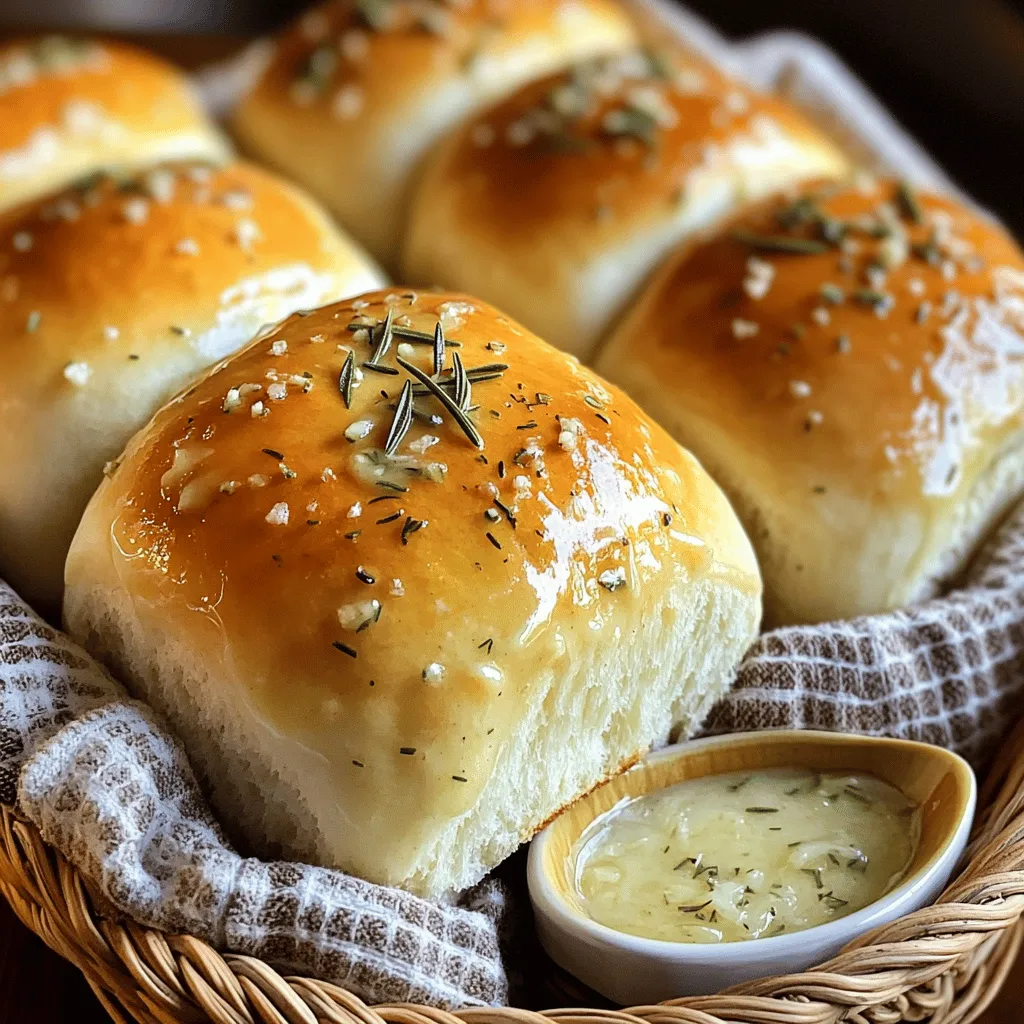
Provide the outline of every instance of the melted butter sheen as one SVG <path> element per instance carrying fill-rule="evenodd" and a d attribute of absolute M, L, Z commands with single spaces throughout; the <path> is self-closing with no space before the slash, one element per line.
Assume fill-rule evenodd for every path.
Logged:
<path fill-rule="evenodd" d="M 774 936 L 819 925 L 861 909 L 891 890 L 904 878 L 915 855 L 920 835 L 920 811 L 899 790 L 872 776 L 771 769 L 754 774 L 736 773 L 692 780 L 623 803 L 600 818 L 583 835 L 575 850 L 577 892 L 593 920 L 624 933 L 669 941 L 715 943 Z"/>

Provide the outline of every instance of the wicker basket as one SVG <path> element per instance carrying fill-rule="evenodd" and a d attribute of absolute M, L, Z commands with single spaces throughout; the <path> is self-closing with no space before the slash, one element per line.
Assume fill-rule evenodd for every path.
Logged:
<path fill-rule="evenodd" d="M 453 1014 L 423 1006 L 391 1005 L 370 1007 L 343 988 L 311 979 L 284 976 L 259 959 L 220 953 L 198 939 L 151 930 L 113 915 L 91 894 L 80 874 L 42 840 L 37 830 L 10 808 L 0 804 L 0 889 L 24 924 L 82 971 L 100 1001 L 116 1021 L 173 1024 L 210 1021 L 219 1024 L 460 1024 L 543 1024 L 546 1018 L 569 1024 L 825 1024 L 841 1021 L 887 1024 L 905 1020 L 963 1024 L 978 1017 L 996 995 L 1021 946 L 1024 905 L 1024 721 L 1006 743 L 982 789 L 978 822 L 958 875 L 935 906 L 923 909 L 854 942 L 828 964 L 804 974 L 750 982 L 721 995 L 685 998 L 623 1011 L 577 1008 L 536 1012 L 512 1008 L 466 1010 Z"/>

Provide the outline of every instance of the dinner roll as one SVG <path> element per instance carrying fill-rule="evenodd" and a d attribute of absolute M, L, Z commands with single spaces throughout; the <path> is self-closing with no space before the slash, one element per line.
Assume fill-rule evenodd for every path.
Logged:
<path fill-rule="evenodd" d="M 218 172 L 203 165 L 166 165 L 129 178 L 96 177 L 80 187 L 0 215 L 0 353 L 5 371 L 0 382 L 0 574 L 45 614 L 59 609 L 64 558 L 79 518 L 107 463 L 162 402 L 203 370 L 249 341 L 263 323 L 381 283 L 380 272 L 333 226 L 325 212 L 287 184 L 256 168 L 234 165 Z"/>
<path fill-rule="evenodd" d="M 489 306 L 459 294 L 375 293 L 286 321 L 158 413 L 93 498 L 68 556 L 65 619 L 70 631 L 174 724 L 224 820 L 249 849 L 333 866 L 436 898 L 472 884 L 570 801 L 630 764 L 677 723 L 689 734 L 725 688 L 760 619 L 760 578 L 749 543 L 724 496 L 695 460 L 623 395 Z"/>
<path fill-rule="evenodd" d="M 0 210 L 63 187 L 103 167 L 114 165 L 135 169 L 174 159 L 198 159 L 222 163 L 230 153 L 224 140 L 205 115 L 183 76 L 172 66 L 150 54 L 120 43 L 53 36 L 0 44 Z"/>
<path fill-rule="evenodd" d="M 587 359 L 606 326 L 675 243 L 736 209 L 738 204 L 804 178 L 840 176 L 848 169 L 844 155 L 782 100 L 748 91 L 707 65 L 681 53 L 639 51 L 582 64 L 562 74 L 530 85 L 465 126 L 432 156 L 412 204 L 403 267 L 406 280 L 470 290 L 498 304 L 559 347 Z"/>
<path fill-rule="evenodd" d="M 616 0 L 388 0 L 381 2 L 334 0 L 307 13 L 277 41 L 276 54 L 233 118 L 236 136 L 250 152 L 311 189 L 384 266 L 395 266 L 409 187 L 419 162 L 433 143 L 474 111 L 525 82 L 587 56 L 628 48 L 635 41 L 633 26 Z"/>
<path fill-rule="evenodd" d="M 599 355 L 598 369 L 619 383 L 698 457 L 729 494 L 752 537 L 764 575 L 766 620 L 772 624 L 814 622 L 882 611 L 925 599 L 958 574 L 977 545 L 1024 486 L 1024 255 L 1000 227 L 947 199 L 916 194 L 907 186 L 885 181 L 856 187 L 819 189 L 770 201 L 711 239 L 682 250 L 658 276 Z"/>

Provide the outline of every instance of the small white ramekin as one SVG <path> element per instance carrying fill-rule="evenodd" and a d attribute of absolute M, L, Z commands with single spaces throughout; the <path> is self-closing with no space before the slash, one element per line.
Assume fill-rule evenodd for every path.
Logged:
<path fill-rule="evenodd" d="M 711 738 L 665 748 L 576 802 L 534 839 L 528 859 L 528 880 L 540 941 L 554 961 L 587 985 L 620 1005 L 644 1004 L 682 996 L 709 994 L 750 979 L 800 971 L 831 958 L 853 939 L 933 902 L 944 888 L 967 843 L 976 804 L 976 780 L 964 759 L 941 748 L 900 740 L 806 731 L 768 731 Z M 585 912 L 576 889 L 573 851 L 582 832 L 598 817 L 622 801 L 693 777 L 775 767 L 871 773 L 898 787 L 922 807 L 922 839 L 907 878 L 891 892 L 861 910 L 819 926 L 781 936 L 719 944 L 680 943 L 632 936 L 595 922 Z"/>

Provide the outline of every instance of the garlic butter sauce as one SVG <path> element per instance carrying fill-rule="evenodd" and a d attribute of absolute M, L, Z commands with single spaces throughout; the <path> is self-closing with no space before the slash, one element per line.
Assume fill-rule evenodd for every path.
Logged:
<path fill-rule="evenodd" d="M 617 930 L 642 937 L 681 942 L 715 943 L 776 936 L 822 924 L 868 906 L 902 881 L 914 859 L 920 837 L 920 810 L 896 788 L 867 774 L 823 773 L 791 769 L 769 769 L 693 779 L 622 803 L 598 819 L 583 835 L 574 850 L 577 892 L 585 910 L 595 921 Z"/>

